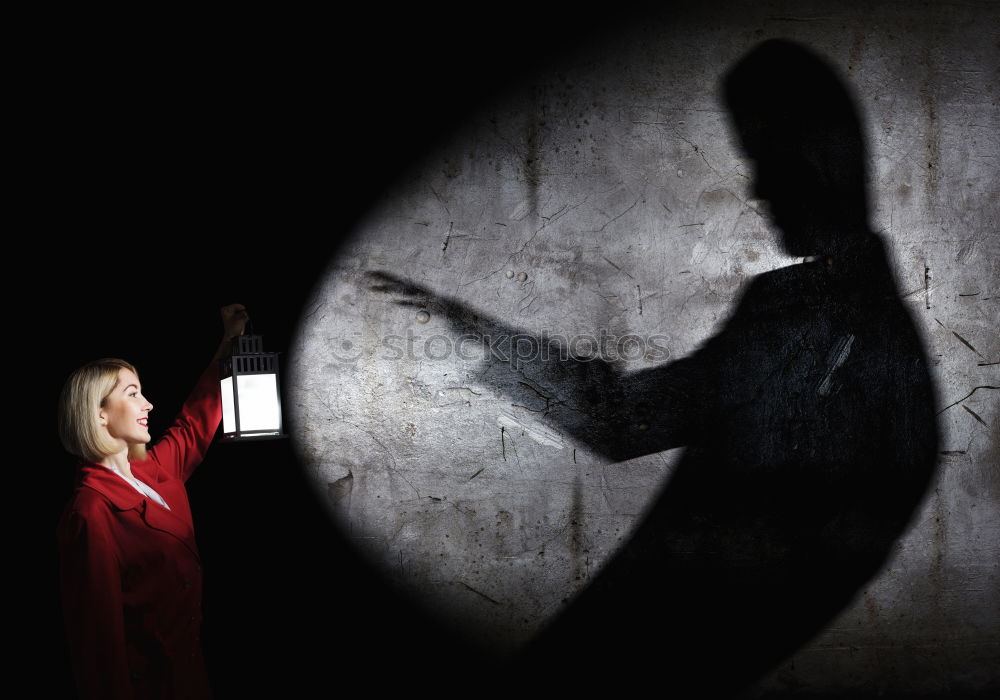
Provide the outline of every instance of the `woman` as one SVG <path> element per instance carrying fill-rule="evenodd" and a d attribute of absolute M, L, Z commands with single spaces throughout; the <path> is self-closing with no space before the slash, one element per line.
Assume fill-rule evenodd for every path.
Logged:
<path fill-rule="evenodd" d="M 214 359 L 198 380 L 175 421 L 160 441 L 146 451 L 150 438 L 146 420 L 153 406 L 145 397 L 135 368 L 124 360 L 104 359 L 86 364 L 69 377 L 60 396 L 58 416 L 60 438 L 66 449 L 81 458 L 75 491 L 60 521 L 57 532 L 60 558 L 60 585 L 74 671 L 82 698 L 211 698 L 200 642 L 202 576 L 185 483 L 203 458 L 220 422 L 219 362 L 228 352 L 232 339 L 242 334 L 248 317 L 242 304 L 221 308 L 225 336 Z"/>

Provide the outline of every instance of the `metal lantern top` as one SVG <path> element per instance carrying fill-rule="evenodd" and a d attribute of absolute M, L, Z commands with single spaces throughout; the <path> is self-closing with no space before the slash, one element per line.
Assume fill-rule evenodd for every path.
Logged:
<path fill-rule="evenodd" d="M 232 340 L 232 351 L 231 356 L 223 359 L 223 376 L 230 376 L 234 374 L 277 373 L 278 369 L 278 353 L 264 353 L 263 348 L 263 340 L 261 335 L 239 335 Z"/>

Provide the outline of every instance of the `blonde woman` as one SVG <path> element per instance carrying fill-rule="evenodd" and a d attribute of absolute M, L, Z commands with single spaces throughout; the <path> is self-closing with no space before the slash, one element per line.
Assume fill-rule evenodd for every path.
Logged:
<path fill-rule="evenodd" d="M 79 458 L 76 487 L 58 525 L 61 594 L 75 676 L 82 698 L 120 699 L 171 698 L 199 699 L 211 697 L 200 644 L 202 576 L 185 482 L 201 462 L 221 420 L 218 361 L 228 352 L 232 339 L 242 333 L 248 317 L 243 305 L 235 304 L 220 309 L 225 333 L 217 354 L 197 382 L 172 426 L 149 450 L 148 416 L 153 407 L 144 394 L 136 368 L 121 359 L 101 359 L 79 368 L 68 378 L 60 397 L 58 409 L 59 434 L 64 447 Z"/>

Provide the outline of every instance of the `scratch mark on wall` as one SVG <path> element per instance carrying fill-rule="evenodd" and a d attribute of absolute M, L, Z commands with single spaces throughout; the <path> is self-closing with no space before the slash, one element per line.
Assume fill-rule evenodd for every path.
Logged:
<path fill-rule="evenodd" d="M 419 490 L 405 477 L 398 468 L 398 464 L 394 455 L 390 449 L 370 431 L 359 425 L 350 421 L 344 420 L 344 423 L 353 427 L 369 436 L 374 442 L 382 448 L 392 463 L 393 466 L 385 465 L 386 470 L 397 476 L 410 487 L 419 499 L 420 495 Z"/>
<path fill-rule="evenodd" d="M 449 229 L 444 242 L 442 246 L 442 259 L 445 255 L 451 238 L 454 226 L 454 222 L 449 222 Z"/>
<path fill-rule="evenodd" d="M 986 358 L 982 354 L 978 352 L 974 346 L 964 338 L 956 332 L 952 331 L 953 335 L 960 341 L 970 349 L 978 355 L 984 359 Z"/>
<path fill-rule="evenodd" d="M 989 427 L 988 425 L 977 413 L 967 406 L 963 405 L 962 408 L 972 415 L 978 422 L 987 427 Z"/>
<path fill-rule="evenodd" d="M 931 308 L 929 303 L 930 281 L 930 270 L 925 261 L 924 268 L 924 280 L 925 302 L 925 308 L 929 310 Z"/>
<path fill-rule="evenodd" d="M 832 382 L 832 378 L 834 371 L 842 365 L 849 355 L 854 338 L 854 334 L 851 334 L 838 340 L 837 344 L 834 349 L 834 360 L 828 369 L 823 379 L 817 389 L 818 394 L 824 396 L 829 394 Z"/>
<path fill-rule="evenodd" d="M 443 394 L 450 391 L 466 391 L 473 395 L 477 396 L 481 396 L 481 393 L 475 391 L 468 387 L 463 386 L 461 387 L 446 387 L 439 390 L 439 394 Z"/>
<path fill-rule="evenodd" d="M 640 198 L 638 196 L 635 201 L 627 208 L 619 214 L 615 216 L 610 219 L 596 231 L 598 232 L 602 232 L 612 223 L 616 221 L 622 217 L 632 209 L 638 204 Z"/>
<path fill-rule="evenodd" d="M 444 200 L 441 196 L 434 188 L 435 187 L 428 185 L 430 190 L 449 216 L 452 215 L 447 205 Z"/>
<path fill-rule="evenodd" d="M 551 396 L 544 393 L 534 386 L 524 381 L 519 381 L 518 384 L 527 388 L 533 392 L 537 396 L 545 402 L 544 412 L 548 413 L 551 408 L 553 399 L 558 397 Z M 554 405 L 558 406 L 565 403 L 561 400 L 557 400 Z M 540 409 L 527 409 L 536 412 Z"/>
<path fill-rule="evenodd" d="M 1000 386 L 982 385 L 976 387 L 965 396 L 940 410 L 937 415 L 939 415 L 950 408 L 961 403 L 973 395 L 977 391 L 980 389 L 1000 390 Z"/>
<path fill-rule="evenodd" d="M 310 319 L 322 308 L 326 306 L 326 302 L 321 302 L 314 307 L 304 318 L 306 319 Z"/>
<path fill-rule="evenodd" d="M 483 598 L 491 603 L 495 605 L 502 605 L 498 601 L 483 593 L 470 586 L 464 582 L 458 581 L 459 584 L 469 591 Z"/>
<path fill-rule="evenodd" d="M 615 512 L 608 496 L 608 491 L 611 490 L 606 477 L 606 471 L 602 466 L 601 473 L 601 487 L 600 491 L 602 495 L 609 512 Z"/>
<path fill-rule="evenodd" d="M 528 437 L 540 445 L 562 449 L 564 445 L 559 435 L 540 426 L 530 426 L 526 425 L 520 421 L 514 416 L 502 410 L 497 419 L 498 424 L 503 428 L 509 429 L 514 428 L 519 429 Z"/>

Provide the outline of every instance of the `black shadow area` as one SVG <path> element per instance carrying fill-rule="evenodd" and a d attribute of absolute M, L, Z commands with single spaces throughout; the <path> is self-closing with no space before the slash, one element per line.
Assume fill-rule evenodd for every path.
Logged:
<path fill-rule="evenodd" d="M 881 567 L 921 501 L 935 468 L 938 436 L 931 382 L 920 338 L 898 295 L 881 237 L 868 229 L 863 139 L 857 111 L 835 72 L 807 47 L 773 39 L 756 47 L 725 75 L 722 92 L 747 155 L 753 160 L 755 196 L 767 201 L 787 253 L 812 259 L 753 278 L 724 328 L 687 359 L 621 379 L 606 368 L 588 370 L 591 391 L 607 419 L 593 443 L 611 457 L 624 458 L 685 445 L 677 471 L 623 549 L 529 650 L 524 663 L 539 671 L 558 661 L 590 659 L 618 672 L 624 686 L 660 679 L 671 689 L 713 693 L 732 693 L 754 681 L 822 629 Z"/>
<path fill-rule="evenodd" d="M 25 618 L 13 640 L 22 657 L 14 673 L 55 697 L 76 697 L 58 593 L 55 527 L 74 486 L 74 460 L 57 444 L 54 401 L 71 370 L 97 357 L 120 356 L 136 364 L 155 408 L 150 423 L 154 439 L 167 427 L 220 340 L 219 306 L 243 302 L 268 350 L 290 353 L 304 304 L 343 239 L 405 169 L 446 140 L 482 103 L 528 79 L 547 60 L 628 20 L 625 2 L 614 13 L 580 13 L 576 5 L 512 2 L 486 20 L 453 3 L 399 7 L 353 6 L 343 15 L 297 9 L 140 13 L 106 16 L 87 7 L 46 17 L 19 56 L 15 74 L 30 86 L 18 104 L 30 125 L 17 136 L 28 157 L 14 168 L 26 216 L 10 232 L 18 250 L 8 255 L 8 348 L 23 359 L 17 372 L 18 433 L 28 424 L 29 439 L 18 436 L 17 462 L 41 466 L 15 471 L 29 482 L 18 497 L 30 507 L 32 540 L 16 560 L 23 592 L 9 601 Z M 392 590 L 331 520 L 296 458 L 291 441 L 251 445 L 215 445 L 187 486 L 205 571 L 203 639 L 210 678 L 218 698 L 277 697 L 332 692 L 367 675 L 385 693 L 446 684 L 456 692 L 494 666 Z"/>
<path fill-rule="evenodd" d="M 771 39 L 752 50 L 725 74 L 720 92 L 753 166 L 754 196 L 766 202 L 786 252 L 805 260 L 750 280 L 724 328 L 687 358 L 628 375 L 600 357 L 574 358 L 551 346 L 548 360 L 525 362 L 514 372 L 495 349 L 495 339 L 512 338 L 537 348 L 552 342 L 511 328 L 463 304 L 386 273 L 372 273 L 372 289 L 396 296 L 396 303 L 428 307 L 459 331 L 494 341 L 482 378 L 513 396 L 525 391 L 525 378 L 556 400 L 544 418 L 615 462 L 683 446 L 680 464 L 625 546 L 519 659 L 512 672 L 539 687 L 564 692 L 657 687 L 705 697 L 740 692 L 820 631 L 881 568 L 924 495 L 935 468 L 938 438 L 933 389 L 920 337 L 898 294 L 882 237 L 869 229 L 864 140 L 857 108 L 835 71 L 804 45 Z M 580 663 L 600 669 L 582 673 Z"/>

